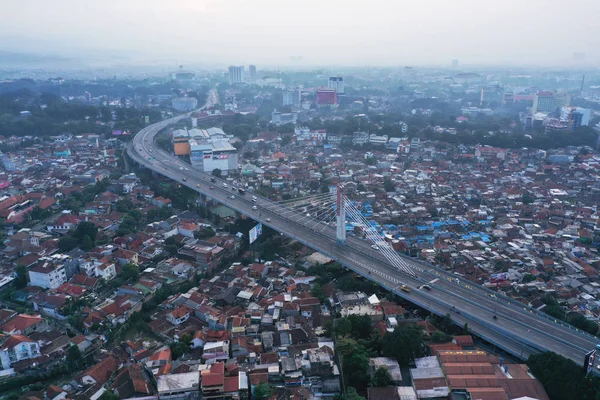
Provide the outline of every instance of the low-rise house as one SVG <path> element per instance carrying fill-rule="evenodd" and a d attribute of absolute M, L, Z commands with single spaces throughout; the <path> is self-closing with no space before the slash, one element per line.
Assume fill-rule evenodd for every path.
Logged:
<path fill-rule="evenodd" d="M 167 312 L 166 318 L 170 323 L 176 326 L 181 324 L 186 321 L 190 318 L 190 310 L 183 306 L 181 306 L 176 309 L 168 313 Z"/>
<path fill-rule="evenodd" d="M 248 387 L 247 377 L 245 372 L 240 371 L 239 375 L 227 376 L 225 369 L 225 363 L 221 362 L 217 362 L 211 365 L 205 365 L 201 366 L 200 374 L 201 380 L 201 393 L 203 399 L 221 399 L 225 398 L 233 400 L 239 400 L 241 395 L 240 391 L 247 391 Z"/>
<path fill-rule="evenodd" d="M 203 349 L 203 353 L 202 358 L 206 360 L 229 360 L 229 353 L 230 341 L 218 341 L 216 342 L 208 342 L 204 344 Z"/>
<path fill-rule="evenodd" d="M 183 373 L 162 375 L 157 378 L 157 384 L 158 394 L 160 399 L 192 399 L 197 397 L 200 385 L 200 374 L 196 371 L 192 372 Z"/>
<path fill-rule="evenodd" d="M 10 369 L 12 364 L 25 360 L 36 358 L 41 356 L 39 344 L 35 341 L 23 335 L 11 335 L 2 339 L 3 341 L 0 345 L 0 363 L 4 371 Z"/>
<path fill-rule="evenodd" d="M 33 332 L 38 331 L 44 331 L 48 329 L 47 321 L 39 315 L 33 315 L 19 314 L 12 318 L 0 326 L 0 331 L 9 334 L 14 334 L 27 336 Z"/>
<path fill-rule="evenodd" d="M 33 267 L 28 271 L 29 281 L 30 285 L 52 290 L 57 288 L 67 281 L 65 269 L 63 265 L 52 265 L 45 263 Z"/>
<path fill-rule="evenodd" d="M 115 357 L 111 355 L 108 356 L 90 368 L 82 374 L 81 381 L 82 385 L 104 385 L 110 378 L 118 369 L 119 363 Z"/>

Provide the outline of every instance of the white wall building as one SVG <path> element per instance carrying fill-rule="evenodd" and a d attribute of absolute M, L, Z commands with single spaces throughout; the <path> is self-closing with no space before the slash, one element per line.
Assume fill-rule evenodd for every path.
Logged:
<path fill-rule="evenodd" d="M 114 263 L 105 263 L 96 267 L 96 276 L 105 280 L 110 280 L 116 277 L 116 267 Z"/>
<path fill-rule="evenodd" d="M 283 107 L 287 106 L 296 105 L 300 103 L 300 92 L 296 90 L 284 90 L 283 93 Z"/>
<path fill-rule="evenodd" d="M 57 288 L 67 281 L 64 265 L 54 267 L 46 264 L 36 266 L 28 271 L 30 285 L 52 290 Z"/>
<path fill-rule="evenodd" d="M 11 335 L 5 339 L 0 348 L 0 364 L 3 370 L 7 370 L 11 368 L 11 365 L 17 362 L 41 356 L 40 351 L 39 344 L 35 341 L 25 336 L 19 335 Z"/>
<path fill-rule="evenodd" d="M 344 89 L 345 91 L 343 77 L 339 76 L 332 76 L 331 78 L 330 76 L 328 83 L 328 87 L 329 89 L 333 89 L 335 90 L 337 94 L 344 94 Z"/>
<path fill-rule="evenodd" d="M 591 111 L 592 110 L 580 107 L 562 106 L 561 111 L 560 120 L 571 120 L 573 113 L 577 113 L 581 114 L 581 126 L 588 126 L 590 121 Z"/>
<path fill-rule="evenodd" d="M 243 83 L 244 81 L 244 66 L 230 66 L 229 69 L 229 82 L 230 84 Z"/>
<path fill-rule="evenodd" d="M 201 170 L 209 173 L 216 169 L 220 169 L 224 172 L 238 169 L 238 156 L 237 151 L 227 140 L 217 140 L 213 141 L 203 140 L 195 140 L 193 139 L 189 141 L 190 147 L 190 158 L 192 166 Z"/>
<path fill-rule="evenodd" d="M 370 143 L 374 145 L 384 145 L 386 144 L 388 140 L 388 136 L 386 135 L 378 136 L 380 135 L 371 134 L 369 138 L 369 143 Z"/>

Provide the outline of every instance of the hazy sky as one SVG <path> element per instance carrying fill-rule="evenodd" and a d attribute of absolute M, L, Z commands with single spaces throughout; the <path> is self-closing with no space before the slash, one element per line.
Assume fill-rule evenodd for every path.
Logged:
<path fill-rule="evenodd" d="M 18 50 L 21 44 L 39 41 L 44 48 L 58 51 L 76 49 L 130 51 L 139 56 L 179 62 L 270 65 L 289 64 L 289 56 L 302 56 L 306 65 L 409 65 L 426 64 L 449 65 L 452 58 L 458 58 L 461 64 L 570 64 L 573 52 L 586 52 L 586 64 L 600 63 L 600 28 L 597 22 L 600 11 L 600 0 L 328 0 L 0 0 L 3 18 L 0 27 L 1 46 L 5 49 Z"/>

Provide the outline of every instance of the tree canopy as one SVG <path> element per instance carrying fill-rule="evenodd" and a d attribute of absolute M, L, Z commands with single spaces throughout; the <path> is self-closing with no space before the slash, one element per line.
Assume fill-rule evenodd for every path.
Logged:
<path fill-rule="evenodd" d="M 385 387 L 390 386 L 393 384 L 393 380 L 388 370 L 384 367 L 379 367 L 375 372 L 373 379 L 373 386 L 378 387 Z"/>
<path fill-rule="evenodd" d="M 393 332 L 386 333 L 382 340 L 382 352 L 384 357 L 392 357 L 396 359 L 400 365 L 407 365 L 416 358 L 423 356 L 424 353 L 422 344 L 423 336 L 423 332 L 421 328 L 416 325 L 407 325 L 405 326 L 397 326 Z"/>

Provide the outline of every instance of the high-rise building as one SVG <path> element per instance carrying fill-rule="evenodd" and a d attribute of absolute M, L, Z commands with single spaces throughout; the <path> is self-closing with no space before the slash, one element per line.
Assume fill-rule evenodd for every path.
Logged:
<path fill-rule="evenodd" d="M 457 68 L 459 64 L 459 60 L 457 59 L 453 59 L 452 62 L 452 68 Z"/>
<path fill-rule="evenodd" d="M 481 88 L 480 102 L 482 106 L 489 106 L 493 105 L 498 107 L 503 101 L 504 88 L 499 85 L 490 85 Z"/>
<path fill-rule="evenodd" d="M 299 89 L 288 89 L 283 91 L 283 100 L 282 102 L 284 107 L 287 106 L 296 105 L 300 104 L 301 92 L 302 91 L 298 88 Z"/>
<path fill-rule="evenodd" d="M 254 65 L 249 65 L 249 81 L 252 82 L 256 81 L 256 66 Z"/>
<path fill-rule="evenodd" d="M 574 130 L 582 126 L 588 126 L 590 121 L 591 110 L 589 109 L 578 107 L 565 106 L 561 108 L 561 113 L 560 117 L 561 121 L 566 121 L 571 123 Z"/>
<path fill-rule="evenodd" d="M 229 69 L 229 82 L 230 84 L 243 83 L 244 81 L 244 66 L 230 66 Z"/>
<path fill-rule="evenodd" d="M 567 93 L 540 92 L 535 95 L 534 99 L 532 112 L 534 113 L 540 112 L 547 113 L 551 113 L 555 112 L 560 108 L 564 106 L 568 106 L 570 104 L 571 96 Z"/>
<path fill-rule="evenodd" d="M 337 76 L 333 76 L 329 78 L 328 84 L 328 88 L 330 89 L 334 89 L 338 95 L 340 94 L 344 94 L 344 82 L 343 77 Z"/>

